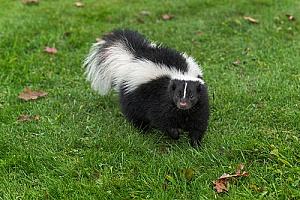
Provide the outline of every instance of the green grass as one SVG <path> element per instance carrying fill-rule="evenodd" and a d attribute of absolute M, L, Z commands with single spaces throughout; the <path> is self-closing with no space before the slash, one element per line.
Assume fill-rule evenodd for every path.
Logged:
<path fill-rule="evenodd" d="M 83 8 L 75 7 L 72 1 L 57 0 L 53 1 L 40 0 L 39 5 L 24 5 L 21 1 L 1 0 L 0 28 L 0 122 L 0 199 L 215 199 L 300 199 L 300 137 L 300 56 L 299 12 L 300 2 L 287 0 L 278 1 L 266 0 L 228 0 L 218 1 L 206 0 L 142 1 L 134 0 L 126 1 L 116 0 L 108 1 L 86 0 Z M 153 40 L 194 56 L 202 67 L 209 90 L 211 109 L 211 118 L 209 128 L 202 142 L 204 148 L 197 150 L 190 147 L 188 135 L 183 135 L 178 142 L 165 138 L 161 132 L 154 130 L 149 134 L 143 135 L 128 124 L 120 110 L 117 97 L 113 95 L 99 97 L 85 80 L 81 64 L 95 38 L 115 28 L 126 28 L 138 30 Z M 251 175 L 230 182 L 228 193 L 216 194 L 212 182 L 224 173 L 234 173 L 238 165 L 243 163 Z M 47 91 L 49 94 L 34 101 L 24 101 L 17 98 L 25 87 Z M 25 114 L 32 116 L 40 116 L 40 120 L 17 122 L 18 118 Z M 43 52 L 44 45 L 59 49 L 57 55 Z M 260 20 L 258 25 L 244 20 L 243 15 Z M 163 13 L 174 14 L 175 18 L 164 21 L 161 17 Z M 195 173 L 191 181 L 183 172 L 189 169 Z M 284 14 L 292 14 L 297 21 L 290 21 Z M 139 15 L 144 10 L 151 12 L 149 16 Z M 237 60 L 242 62 L 238 65 L 231 64 Z M 162 153 L 165 147 L 169 154 Z"/>

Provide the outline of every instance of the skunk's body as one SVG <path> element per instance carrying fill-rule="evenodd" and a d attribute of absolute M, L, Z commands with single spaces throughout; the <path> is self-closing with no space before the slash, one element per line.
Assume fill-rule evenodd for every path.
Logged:
<path fill-rule="evenodd" d="M 192 145 L 195 146 L 200 143 L 201 139 L 207 128 L 209 116 L 209 111 L 208 96 L 206 87 L 202 77 L 202 72 L 196 63 L 193 58 L 189 57 L 185 54 L 181 54 L 174 50 L 151 43 L 137 32 L 128 30 L 117 30 L 103 36 L 103 40 L 93 45 L 90 52 L 85 61 L 87 79 L 92 82 L 92 88 L 96 90 L 103 96 L 111 90 L 109 89 L 114 89 L 119 92 L 121 108 L 128 121 L 138 128 L 145 129 L 150 125 L 168 133 L 171 138 L 178 139 L 179 137 L 178 128 L 189 132 L 191 139 Z"/>

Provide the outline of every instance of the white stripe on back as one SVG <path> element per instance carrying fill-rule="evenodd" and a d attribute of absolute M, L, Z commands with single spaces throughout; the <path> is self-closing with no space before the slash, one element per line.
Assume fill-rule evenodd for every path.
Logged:
<path fill-rule="evenodd" d="M 145 58 L 136 59 L 132 52 L 128 50 L 128 47 L 120 42 L 115 43 L 103 51 L 99 55 L 99 50 L 105 42 L 104 40 L 93 45 L 90 52 L 83 65 L 86 66 L 86 70 L 87 80 L 92 81 L 92 88 L 99 92 L 100 94 L 104 95 L 111 89 L 115 89 L 118 91 L 122 83 L 126 88 L 126 93 L 134 90 L 142 84 L 163 76 L 169 76 L 170 78 L 185 81 L 197 81 L 204 85 L 204 81 L 198 76 L 202 76 L 202 71 L 192 57 L 188 57 L 185 53 L 181 55 L 186 59 L 188 65 L 187 67 L 187 71 L 183 72 L 173 67 L 169 67 L 162 64 L 155 63 Z M 185 94 L 186 96 L 187 83 L 185 83 Z M 151 43 L 150 46 L 155 47 L 155 43 Z"/>

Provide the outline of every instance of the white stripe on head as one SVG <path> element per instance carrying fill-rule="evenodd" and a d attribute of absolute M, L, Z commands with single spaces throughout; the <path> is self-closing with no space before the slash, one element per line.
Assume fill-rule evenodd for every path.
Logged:
<path fill-rule="evenodd" d="M 186 94 L 187 86 L 187 82 L 185 82 L 184 92 L 183 97 L 184 98 L 186 98 Z"/>

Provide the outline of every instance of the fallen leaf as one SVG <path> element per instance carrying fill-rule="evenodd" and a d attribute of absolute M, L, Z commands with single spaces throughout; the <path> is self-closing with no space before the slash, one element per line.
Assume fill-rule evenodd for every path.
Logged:
<path fill-rule="evenodd" d="M 38 121 L 40 120 L 40 116 L 33 116 L 23 115 L 19 117 L 17 121 L 17 122 L 24 121 L 32 121 L 34 118 L 37 122 Z"/>
<path fill-rule="evenodd" d="M 74 5 L 78 7 L 83 7 L 85 5 L 83 3 L 79 2 L 75 2 Z"/>
<path fill-rule="evenodd" d="M 72 32 L 65 32 L 64 35 L 64 37 L 68 37 L 71 36 Z"/>
<path fill-rule="evenodd" d="M 201 36 L 205 34 L 201 31 L 198 31 L 197 34 L 199 36 Z"/>
<path fill-rule="evenodd" d="M 24 88 L 24 91 L 27 93 L 22 93 L 22 91 L 18 97 L 20 99 L 27 100 L 25 101 L 29 100 L 33 100 L 36 99 L 41 96 L 44 96 L 48 94 L 47 92 L 38 90 L 34 91 L 32 91 L 28 88 Z"/>
<path fill-rule="evenodd" d="M 265 186 L 263 185 L 259 187 L 255 186 L 257 185 L 249 184 L 249 188 L 251 188 L 251 189 L 256 191 L 263 192 L 265 190 Z"/>
<path fill-rule="evenodd" d="M 215 185 L 213 188 L 217 190 L 217 193 L 222 193 L 223 191 L 224 190 L 228 192 L 228 188 L 226 186 L 228 183 L 229 182 L 224 179 L 220 179 L 222 180 L 217 180 L 213 181 L 213 185 L 214 183 Z"/>
<path fill-rule="evenodd" d="M 191 168 L 187 170 L 183 170 L 184 174 L 186 179 L 190 181 L 193 179 L 194 179 L 195 175 L 195 171 Z"/>
<path fill-rule="evenodd" d="M 244 19 L 253 23 L 259 23 L 259 21 L 253 18 L 244 16 Z"/>
<path fill-rule="evenodd" d="M 226 186 L 228 183 L 229 182 L 225 179 L 233 179 L 235 177 L 247 176 L 251 173 L 247 172 L 244 171 L 243 173 L 240 172 L 244 169 L 244 165 L 242 164 L 236 169 L 236 173 L 231 175 L 226 173 L 225 173 L 220 177 L 216 180 L 212 182 L 214 183 L 212 184 L 215 184 L 214 190 L 215 188 L 217 191 L 217 193 L 221 193 L 223 190 L 228 191 L 228 188 Z"/>
<path fill-rule="evenodd" d="M 240 60 L 237 60 L 231 63 L 234 65 L 239 65 L 241 63 Z"/>
<path fill-rule="evenodd" d="M 173 18 L 176 16 L 173 14 L 169 14 L 171 15 L 167 14 L 163 14 L 162 17 L 163 20 L 168 20 Z"/>
<path fill-rule="evenodd" d="M 175 185 L 176 183 L 175 179 L 171 176 L 170 175 L 166 175 L 166 179 L 170 182 Z"/>
<path fill-rule="evenodd" d="M 288 14 L 286 14 L 286 17 L 290 19 L 289 20 L 293 21 L 297 21 L 296 20 L 292 15 Z"/>
<path fill-rule="evenodd" d="M 249 47 L 245 49 L 245 54 L 246 54 L 252 49 Z"/>
<path fill-rule="evenodd" d="M 0 107 L 2 107 L 3 106 L 0 102 Z"/>
<path fill-rule="evenodd" d="M 28 119 L 28 115 L 23 115 L 19 117 L 17 121 L 19 122 L 20 121 L 27 121 Z"/>
<path fill-rule="evenodd" d="M 241 170 L 243 170 L 244 166 L 243 164 L 240 164 L 239 168 L 236 169 L 236 174 L 240 174 Z"/>
<path fill-rule="evenodd" d="M 245 74 L 244 70 L 241 70 L 237 72 L 238 75 L 242 76 L 246 75 Z"/>
<path fill-rule="evenodd" d="M 256 191 L 258 191 L 258 189 L 255 185 L 251 184 L 250 183 L 249 188 L 250 188 Z"/>
<path fill-rule="evenodd" d="M 47 95 L 48 93 L 48 92 L 37 90 L 33 91 L 35 92 L 37 96 L 41 97 Z"/>
<path fill-rule="evenodd" d="M 44 46 L 44 51 L 49 53 L 53 53 L 56 54 L 57 53 L 57 49 L 56 48 L 52 48 L 47 46 L 45 48 Z"/>
<path fill-rule="evenodd" d="M 226 173 L 222 173 L 224 174 L 217 179 L 219 180 L 221 179 L 232 178 L 232 175 Z"/>
<path fill-rule="evenodd" d="M 158 147 L 162 150 L 158 153 L 163 154 L 168 154 L 169 153 L 167 148 L 164 146 L 162 146 Z"/>
<path fill-rule="evenodd" d="M 146 23 L 140 18 L 139 14 L 135 14 L 135 16 L 138 22 L 142 24 Z"/>
<path fill-rule="evenodd" d="M 34 116 L 34 119 L 38 121 L 39 119 L 40 121 L 40 116 Z"/>
<path fill-rule="evenodd" d="M 22 1 L 24 4 L 33 3 L 39 3 L 39 0 L 22 0 Z"/>
<path fill-rule="evenodd" d="M 28 100 L 33 100 L 38 98 L 38 96 L 37 96 L 33 93 L 19 93 L 21 94 L 18 96 L 19 99 L 23 99 L 27 101 Z"/>
<path fill-rule="evenodd" d="M 148 11 L 142 11 L 138 14 L 145 15 L 149 15 L 152 14 Z"/>
<path fill-rule="evenodd" d="M 247 176 L 251 173 L 249 172 L 245 172 L 245 171 L 240 175 L 243 176 Z"/>

